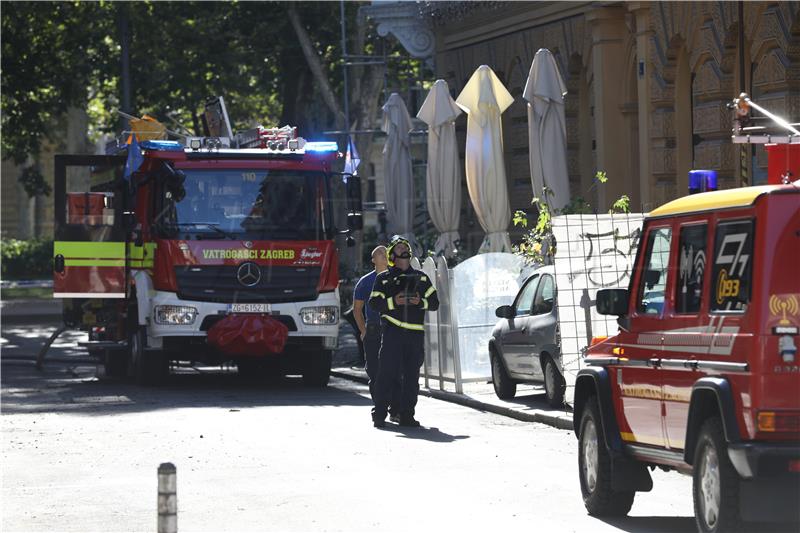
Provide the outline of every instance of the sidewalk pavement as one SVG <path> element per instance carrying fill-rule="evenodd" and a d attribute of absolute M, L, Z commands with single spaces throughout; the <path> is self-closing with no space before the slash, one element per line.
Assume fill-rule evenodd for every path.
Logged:
<path fill-rule="evenodd" d="M 541 423 L 565 430 L 573 430 L 572 411 L 565 407 L 557 409 L 549 406 L 546 402 L 543 387 L 530 385 L 518 385 L 516 397 L 509 401 L 500 400 L 496 395 L 491 381 L 480 383 L 468 383 L 463 385 L 463 394 L 455 393 L 453 383 L 443 384 L 445 390 L 440 390 L 438 380 L 429 380 L 430 389 L 425 387 L 424 378 L 420 378 L 420 395 L 422 395 L 513 418 L 523 421 Z M 366 384 L 368 380 L 365 370 L 359 365 L 352 366 L 358 359 L 358 349 L 354 334 L 349 324 L 345 323 L 340 329 L 339 347 L 334 357 L 332 375 Z"/>

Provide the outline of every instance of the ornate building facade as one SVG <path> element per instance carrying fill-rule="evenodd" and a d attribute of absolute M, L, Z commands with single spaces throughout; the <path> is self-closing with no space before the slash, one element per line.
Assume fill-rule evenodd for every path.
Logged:
<path fill-rule="evenodd" d="M 716 169 L 721 189 L 762 182 L 766 174 L 766 159 L 762 146 L 735 145 L 730 141 L 732 113 L 725 106 L 744 89 L 762 106 L 796 123 L 800 119 L 800 1 L 777 2 L 430 2 L 417 4 L 416 18 L 421 36 L 432 32 L 436 39 L 428 51 L 437 78 L 445 79 L 456 96 L 479 65 L 490 65 L 516 99 L 503 116 L 506 167 L 511 209 L 528 209 L 532 194 L 528 158 L 527 103 L 522 96 L 533 56 L 539 48 L 548 48 L 555 56 L 568 89 L 566 106 L 570 195 L 581 196 L 603 213 L 622 193 L 631 197 L 631 209 L 647 211 L 687 192 L 689 169 Z M 471 207 L 465 199 L 463 236 L 475 231 L 469 224 Z M 605 171 L 610 180 L 603 186 L 592 185 L 597 170 Z M 467 127 L 464 116 L 456 123 L 462 148 Z M 400 41 L 413 40 L 413 31 L 406 21 Z M 744 35 L 738 31 L 741 16 Z"/>

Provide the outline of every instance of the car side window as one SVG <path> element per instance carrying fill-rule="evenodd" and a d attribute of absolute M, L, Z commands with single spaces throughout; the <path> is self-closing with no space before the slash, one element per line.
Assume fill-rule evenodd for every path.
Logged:
<path fill-rule="evenodd" d="M 539 276 L 537 275 L 532 277 L 522 289 L 515 304 L 515 312 L 516 316 L 530 315 Z"/>
<path fill-rule="evenodd" d="M 552 312 L 555 302 L 555 285 L 552 276 L 545 274 L 540 279 L 533 307 L 533 314 L 537 315 L 542 314 L 546 314 Z"/>
<path fill-rule="evenodd" d="M 710 310 L 714 312 L 741 312 L 745 310 L 750 300 L 750 290 L 752 274 L 753 220 L 741 220 L 733 222 L 721 222 L 717 224 L 715 239 L 713 264 L 711 282 L 711 291 Z"/>
<path fill-rule="evenodd" d="M 637 308 L 640 313 L 659 315 L 663 312 L 669 260 L 669 253 L 671 241 L 671 228 L 654 228 L 648 233 L 647 246 L 644 259 L 645 268 L 640 277 L 638 292 L 638 303 Z"/>
<path fill-rule="evenodd" d="M 676 313 L 696 313 L 700 310 L 702 298 L 704 274 L 707 261 L 706 245 L 707 241 L 707 224 L 702 224 L 682 227 L 680 231 L 678 263 L 679 261 L 678 280 L 676 287 Z"/>

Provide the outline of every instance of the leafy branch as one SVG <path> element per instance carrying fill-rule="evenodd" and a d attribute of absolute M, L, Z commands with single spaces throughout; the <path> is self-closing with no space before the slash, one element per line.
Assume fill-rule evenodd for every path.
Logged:
<path fill-rule="evenodd" d="M 538 212 L 536 224 L 523 235 L 521 243 L 513 247 L 515 253 L 523 256 L 529 263 L 550 264 L 556 252 L 556 248 L 552 233 L 552 217 L 557 215 L 578 214 L 590 214 L 594 212 L 591 205 L 581 196 L 572 198 L 569 203 L 560 209 L 552 209 L 547 201 L 547 197 L 553 194 L 546 186 L 543 190 L 543 198 L 534 197 L 530 203 Z M 618 213 L 630 213 L 630 199 L 627 195 L 623 195 L 612 204 L 609 214 Z M 608 182 L 607 172 L 597 171 L 587 194 Z M 525 211 L 516 210 L 512 219 L 514 226 L 528 228 L 528 217 Z"/>

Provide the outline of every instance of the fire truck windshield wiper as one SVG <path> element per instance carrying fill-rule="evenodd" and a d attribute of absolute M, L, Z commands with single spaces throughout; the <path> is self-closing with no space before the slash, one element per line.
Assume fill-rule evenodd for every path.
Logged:
<path fill-rule="evenodd" d="M 185 227 L 204 226 L 210 228 L 215 231 L 229 238 L 234 239 L 238 238 L 234 234 L 227 232 L 223 229 L 219 228 L 217 223 L 207 222 L 180 222 L 175 224 L 176 226 L 181 227 Z"/>

